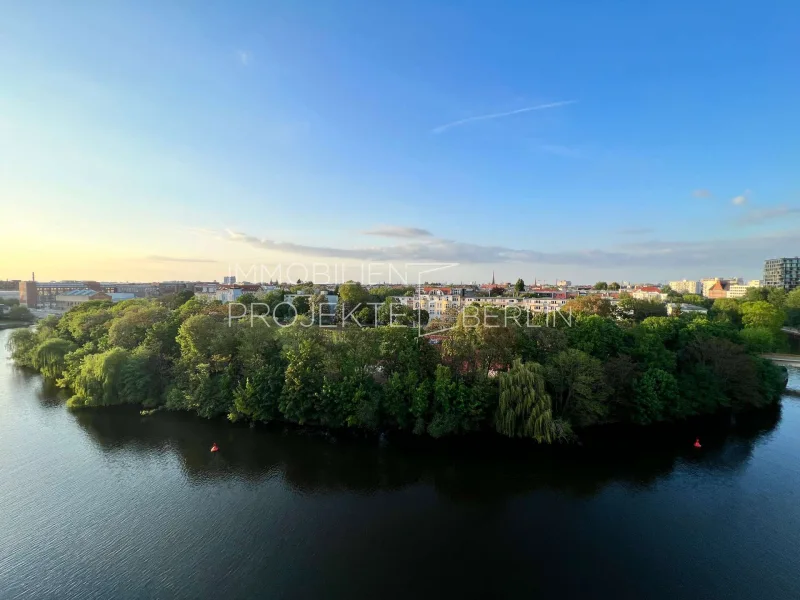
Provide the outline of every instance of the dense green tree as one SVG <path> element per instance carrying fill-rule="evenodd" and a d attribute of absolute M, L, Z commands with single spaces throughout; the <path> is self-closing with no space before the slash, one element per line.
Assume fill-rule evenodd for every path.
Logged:
<path fill-rule="evenodd" d="M 596 315 L 579 314 L 574 320 L 572 327 L 566 329 L 570 346 L 603 360 L 616 355 L 625 349 L 627 344 L 627 337 L 625 331 L 615 324 L 613 320 Z"/>
<path fill-rule="evenodd" d="M 338 307 L 339 321 L 347 318 L 350 322 L 353 317 L 348 317 L 352 312 L 362 308 L 370 302 L 370 294 L 360 283 L 349 281 L 339 286 L 339 307 Z"/>
<path fill-rule="evenodd" d="M 301 340 L 297 348 L 290 348 L 285 352 L 286 368 L 284 385 L 279 407 L 282 414 L 291 420 L 301 424 L 318 422 L 319 416 L 318 412 L 320 397 L 324 380 L 324 349 L 311 338 Z"/>
<path fill-rule="evenodd" d="M 767 301 L 769 292 L 769 288 L 765 287 L 759 287 L 757 288 L 748 288 L 745 290 L 745 294 L 743 298 L 743 302 L 750 302 Z"/>
<path fill-rule="evenodd" d="M 587 426 L 603 421 L 608 413 L 608 406 L 605 402 L 608 391 L 605 380 L 601 361 L 579 350 L 571 348 L 552 357 L 545 369 L 548 386 L 551 391 L 552 408 L 555 415 L 568 420 L 578 426 Z"/>
<path fill-rule="evenodd" d="M 788 295 L 785 289 L 781 288 L 773 287 L 775 288 L 769 288 L 767 295 L 767 300 L 770 304 L 779 309 L 784 309 Z"/>
<path fill-rule="evenodd" d="M 678 403 L 679 397 L 679 389 L 677 381 L 672 374 L 657 368 L 651 368 L 646 371 L 634 382 L 634 398 L 632 419 L 635 423 L 647 424 L 662 420 L 667 417 L 670 406 Z"/>
<path fill-rule="evenodd" d="M 795 328 L 800 327 L 800 286 L 787 294 L 784 304 L 787 315 L 787 325 Z"/>
<path fill-rule="evenodd" d="M 561 312 L 565 314 L 579 314 L 596 315 L 602 317 L 609 317 L 612 313 L 612 306 L 608 300 L 597 295 L 588 295 L 584 296 L 580 296 L 569 301 L 561 308 Z"/>
<path fill-rule="evenodd" d="M 741 324 L 742 318 L 742 305 L 734 299 L 726 298 L 721 298 L 715 300 L 709 314 L 715 319 L 720 320 L 727 321 L 737 326 Z"/>
<path fill-rule="evenodd" d="M 294 298 L 292 302 L 294 307 L 299 315 L 307 315 L 310 310 L 309 296 L 300 295 Z"/>
<path fill-rule="evenodd" d="M 519 278 L 516 282 L 514 288 L 516 293 L 519 294 L 525 291 L 525 284 L 522 278 Z"/>
<path fill-rule="evenodd" d="M 742 304 L 742 322 L 745 327 L 765 327 L 774 330 L 780 329 L 786 319 L 786 315 L 784 311 L 765 301 L 760 301 L 756 302 L 746 302 Z"/>
<path fill-rule="evenodd" d="M 2 313 L 2 317 L 10 321 L 16 321 L 29 322 L 34 320 L 34 317 L 28 308 L 18 304 L 12 306 L 6 313 Z"/>
<path fill-rule="evenodd" d="M 594 285 L 594 289 L 597 290 L 607 290 L 608 286 L 607 282 L 603 281 L 599 281 Z"/>
<path fill-rule="evenodd" d="M 608 283 L 608 288 L 609 290 L 618 291 L 621 287 L 621 285 L 616 281 L 609 284 Z"/>
<path fill-rule="evenodd" d="M 641 322 L 650 317 L 667 316 L 666 304 L 658 300 L 652 299 L 640 299 L 634 298 L 627 294 L 620 296 L 616 311 L 618 317 L 629 319 L 635 322 Z"/>
<path fill-rule="evenodd" d="M 749 327 L 742 330 L 740 334 L 743 343 L 745 347 L 749 351 L 757 354 L 787 351 L 787 345 L 786 334 L 766 327 Z"/>

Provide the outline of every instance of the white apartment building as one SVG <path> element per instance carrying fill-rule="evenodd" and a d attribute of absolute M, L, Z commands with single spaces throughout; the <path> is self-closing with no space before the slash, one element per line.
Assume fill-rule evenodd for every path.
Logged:
<path fill-rule="evenodd" d="M 682 294 L 694 294 L 698 295 L 702 293 L 703 289 L 701 282 L 694 280 L 684 280 L 678 281 L 669 281 L 669 287 L 676 292 Z"/>
<path fill-rule="evenodd" d="M 744 297 L 748 289 L 753 288 L 757 288 L 761 287 L 761 280 L 752 280 L 748 282 L 743 284 L 737 283 L 731 283 L 728 290 L 727 297 L 730 298 L 740 298 Z"/>
<path fill-rule="evenodd" d="M 518 307 L 523 310 L 538 312 L 549 312 L 559 309 L 567 303 L 569 299 L 559 298 L 519 298 L 499 296 L 495 297 L 480 297 L 453 295 L 422 294 L 414 296 L 394 296 L 393 299 L 400 304 L 416 310 L 420 309 L 428 311 L 430 319 L 444 319 L 453 318 L 465 308 L 473 304 L 479 304 L 501 308 Z M 516 313 L 511 311 L 511 315 Z"/>

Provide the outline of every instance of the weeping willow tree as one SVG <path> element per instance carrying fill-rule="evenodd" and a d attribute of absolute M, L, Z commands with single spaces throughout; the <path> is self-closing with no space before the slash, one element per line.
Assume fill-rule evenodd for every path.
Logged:
<path fill-rule="evenodd" d="M 54 380 L 61 377 L 66 367 L 65 356 L 74 350 L 78 347 L 70 341 L 58 338 L 50 338 L 39 344 L 32 352 L 32 361 L 34 368 L 38 369 L 45 377 Z"/>
<path fill-rule="evenodd" d="M 524 363 L 518 358 L 509 370 L 500 374 L 500 396 L 496 422 L 497 432 L 510 437 L 530 437 L 541 443 L 552 443 L 558 436 L 552 416 L 551 399 L 545 388 L 545 377 L 544 368 L 539 363 Z"/>

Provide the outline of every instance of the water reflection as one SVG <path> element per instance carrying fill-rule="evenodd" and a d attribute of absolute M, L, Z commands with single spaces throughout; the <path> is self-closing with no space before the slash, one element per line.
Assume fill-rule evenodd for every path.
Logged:
<path fill-rule="evenodd" d="M 309 495 L 342 491 L 369 494 L 426 483 L 453 501 L 487 503 L 540 489 L 557 491 L 580 497 L 591 497 L 610 484 L 645 490 L 678 468 L 732 472 L 747 465 L 755 445 L 774 430 L 780 419 L 780 407 L 768 410 L 750 413 L 731 423 L 709 422 L 645 430 L 625 428 L 586 438 L 584 447 L 540 448 L 527 443 L 485 438 L 433 443 L 397 438 L 384 447 L 373 440 L 331 438 L 278 427 L 253 427 L 216 420 L 206 420 L 186 414 L 161 412 L 144 418 L 129 408 L 87 409 L 72 412 L 74 419 L 97 446 L 107 453 L 128 452 L 152 456 L 170 453 L 178 458 L 186 477 L 197 484 L 229 478 L 256 483 L 277 475 L 296 491 Z M 699 452 L 690 445 L 698 431 L 702 433 L 703 449 Z M 208 452 L 212 442 L 217 442 L 223 450 L 217 454 Z"/>

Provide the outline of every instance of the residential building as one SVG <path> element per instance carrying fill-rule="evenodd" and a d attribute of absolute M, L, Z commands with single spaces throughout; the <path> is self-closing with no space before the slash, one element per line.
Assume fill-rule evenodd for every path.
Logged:
<path fill-rule="evenodd" d="M 670 281 L 669 286 L 671 289 L 680 294 L 694 294 L 698 295 L 702 293 L 702 286 L 700 281 L 693 280 L 691 281 L 685 279 L 680 281 Z"/>
<path fill-rule="evenodd" d="M 568 280 L 558 280 L 556 283 L 557 287 L 570 287 L 572 286 L 572 282 Z"/>
<path fill-rule="evenodd" d="M 216 282 L 199 282 L 194 284 L 193 289 L 196 298 L 200 300 L 209 301 L 215 300 L 217 291 L 219 284 Z"/>
<path fill-rule="evenodd" d="M 792 258 L 785 258 L 769 259 L 765 261 L 764 268 L 764 285 L 767 287 L 781 287 L 787 291 L 791 291 L 800 286 L 800 258 L 796 257 Z"/>
<path fill-rule="evenodd" d="M 655 300 L 662 301 L 666 299 L 666 294 L 662 294 L 660 288 L 656 286 L 644 286 L 635 289 L 630 295 L 634 298 L 644 300 Z"/>
<path fill-rule="evenodd" d="M 727 298 L 741 298 L 745 296 L 748 289 L 761 287 L 761 280 L 752 280 L 746 283 L 733 283 L 729 284 L 728 289 Z"/>
<path fill-rule="evenodd" d="M 224 303 L 237 301 L 240 296 L 246 293 L 256 294 L 261 292 L 261 286 L 257 284 L 227 285 L 223 284 L 218 286 L 214 298 Z"/>
<path fill-rule="evenodd" d="M 439 294 L 420 294 L 413 296 L 392 296 L 393 300 L 414 310 L 422 309 L 428 311 L 430 319 L 447 320 L 454 320 L 458 314 L 468 307 L 474 305 L 481 305 L 507 309 L 516 307 L 522 310 L 547 313 L 559 309 L 565 305 L 569 299 L 567 293 L 556 290 L 550 290 L 551 294 L 543 294 L 544 297 L 530 298 L 523 298 L 503 296 L 489 297 L 479 297 L 456 294 L 443 295 Z M 510 318 L 521 313 L 516 311 L 509 311 Z"/>
<path fill-rule="evenodd" d="M 667 312 L 668 316 L 672 316 L 676 314 L 707 314 L 707 309 L 703 307 L 695 305 L 684 303 L 679 304 L 675 303 L 667 303 Z"/>
<path fill-rule="evenodd" d="M 223 279 L 223 284 L 226 285 L 232 285 L 236 283 L 236 276 L 225 276 Z"/>

